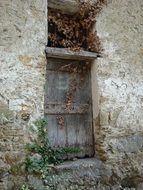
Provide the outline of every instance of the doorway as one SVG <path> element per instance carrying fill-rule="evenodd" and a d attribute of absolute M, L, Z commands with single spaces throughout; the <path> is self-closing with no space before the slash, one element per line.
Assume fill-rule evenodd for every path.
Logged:
<path fill-rule="evenodd" d="M 84 60 L 76 60 L 68 59 L 54 58 L 48 57 L 46 81 L 45 91 L 46 89 L 45 100 L 45 116 L 48 122 L 48 136 L 50 144 L 54 148 L 62 148 L 62 147 L 79 149 L 79 152 L 71 156 L 74 157 L 92 157 L 94 153 L 93 125 L 92 112 L 92 103 L 91 80 L 91 63 Z"/>

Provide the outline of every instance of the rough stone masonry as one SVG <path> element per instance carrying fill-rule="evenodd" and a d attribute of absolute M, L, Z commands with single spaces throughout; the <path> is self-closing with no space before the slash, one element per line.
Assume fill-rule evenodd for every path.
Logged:
<path fill-rule="evenodd" d="M 44 95 L 45 71 L 46 67 L 45 48 L 47 41 L 47 0 L 0 0 L 0 19 L 1 23 L 0 28 L 0 99 L 0 176 L 3 178 L 0 181 L 0 190 L 9 189 L 11 188 L 7 186 L 7 172 L 12 165 L 22 159 L 24 153 L 23 149 L 24 145 L 30 138 L 28 135 L 28 130 L 27 126 L 34 120 L 43 115 Z"/>
<path fill-rule="evenodd" d="M 103 162 L 108 169 L 110 168 L 110 180 L 115 181 L 120 179 L 126 182 L 128 181 L 126 177 L 129 176 L 130 180 L 137 179 L 139 185 L 137 189 L 141 189 L 140 185 L 143 174 L 143 0 L 108 0 L 107 6 L 104 7 L 97 19 L 96 29 L 104 50 L 103 57 L 96 60 L 92 68 L 93 108 L 93 112 L 95 128 L 95 157 Z M 0 94 L 0 190 L 9 190 L 12 186 L 8 179 L 8 172 L 11 166 L 23 158 L 24 152 L 23 145 L 34 137 L 29 132 L 28 127 L 34 120 L 44 115 L 44 90 L 46 65 L 45 48 L 47 41 L 47 0 L 1 0 L 0 3 Z M 104 171 L 99 174 L 103 175 Z"/>

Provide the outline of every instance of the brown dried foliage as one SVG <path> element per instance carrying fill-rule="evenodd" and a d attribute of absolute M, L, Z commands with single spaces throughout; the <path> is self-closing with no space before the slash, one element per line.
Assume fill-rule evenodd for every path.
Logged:
<path fill-rule="evenodd" d="M 64 125 L 64 117 L 62 115 L 58 115 L 60 116 L 57 116 L 57 120 L 58 124 L 60 127 L 60 129 L 63 129 Z"/>
<path fill-rule="evenodd" d="M 66 15 L 54 10 L 50 9 L 49 8 L 48 25 L 49 32 L 48 37 L 48 46 L 51 47 L 69 48 L 73 50 L 77 51 L 82 49 L 83 50 L 94 52 L 99 52 L 102 50 L 98 36 L 95 34 L 96 32 L 93 33 L 93 26 L 95 25 L 96 21 L 96 17 L 97 15 L 101 10 L 103 6 L 106 2 L 106 0 L 98 0 L 95 4 L 91 3 L 91 1 L 84 0 L 84 1 L 79 0 L 81 5 L 79 13 L 76 14 L 71 16 L 70 15 Z"/>

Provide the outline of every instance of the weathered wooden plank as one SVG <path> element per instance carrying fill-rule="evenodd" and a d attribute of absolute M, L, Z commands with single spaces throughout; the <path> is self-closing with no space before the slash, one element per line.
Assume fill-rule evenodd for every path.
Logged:
<path fill-rule="evenodd" d="M 74 60 L 62 59 L 48 58 L 47 63 L 47 70 L 54 71 L 60 71 L 67 72 L 69 67 L 72 66 L 72 67 L 76 67 L 79 63 L 79 61 Z M 80 64 L 82 64 L 81 62 Z"/>
<path fill-rule="evenodd" d="M 78 105 L 76 104 L 72 104 L 71 109 L 68 109 L 66 105 L 64 104 L 60 104 L 56 102 L 54 103 L 46 104 L 45 107 L 45 113 L 48 114 L 83 114 L 87 113 L 89 108 L 89 104 L 82 104 Z"/>
<path fill-rule="evenodd" d="M 77 51 L 73 51 L 66 48 L 60 48 L 46 47 L 46 52 L 48 57 L 65 59 L 78 60 L 93 60 L 99 56 L 97 53 L 84 51 L 83 50 Z"/>
<path fill-rule="evenodd" d="M 66 132 L 67 134 L 66 130 L 66 126 L 62 126 L 58 124 L 58 119 L 57 119 L 59 115 L 45 115 L 46 118 L 48 122 L 48 138 L 51 146 L 56 148 L 59 147 L 65 147 L 66 145 L 66 137 L 67 135 Z"/>
<path fill-rule="evenodd" d="M 77 114 L 76 116 L 72 115 L 67 115 L 66 119 L 67 129 L 67 137 L 68 145 L 71 147 L 76 147 L 80 149 L 80 152 L 75 155 L 81 157 L 82 157 L 86 155 L 91 156 L 93 155 L 93 146 L 92 129 L 92 121 L 87 118 L 89 118 L 88 114 L 84 115 L 79 115 Z"/>
<path fill-rule="evenodd" d="M 65 73 L 67 72 L 62 73 L 61 71 L 49 71 L 48 69 L 46 79 L 47 77 L 47 82 L 48 82 L 45 87 L 46 93 L 45 100 L 48 104 L 51 103 L 59 104 L 64 103 L 66 104 L 66 96 L 69 91 L 70 93 L 72 81 L 74 80 L 76 84 L 75 85 L 76 91 L 72 93 L 73 95 L 72 101 L 73 103 L 82 104 L 87 104 L 91 103 L 91 92 L 90 77 L 90 73 L 87 72 L 85 76 L 84 74 L 84 81 L 81 81 L 80 74 L 76 73 L 74 75 L 71 73 Z"/>
<path fill-rule="evenodd" d="M 93 156 L 94 151 L 93 148 L 92 128 L 92 121 L 90 120 L 88 120 L 88 115 L 84 116 L 80 115 L 77 114 L 76 116 L 70 115 L 60 115 L 61 116 L 63 117 L 64 121 L 64 125 L 59 125 L 58 120 L 59 115 L 51 115 L 46 115 L 46 117 L 48 121 L 48 138 L 51 146 L 55 148 L 64 147 L 73 147 L 79 148 L 80 152 L 75 154 L 71 154 L 67 156 L 70 158 L 76 157 Z"/>
<path fill-rule="evenodd" d="M 68 73 L 63 73 L 63 74 L 60 72 L 51 71 L 47 71 L 47 77 L 46 75 L 47 81 L 47 83 L 45 87 L 46 95 L 45 100 L 47 103 L 51 103 L 56 102 L 58 105 L 58 103 L 62 103 L 62 102 L 64 103 L 66 99 L 66 94 L 69 87 L 70 79 Z"/>
<path fill-rule="evenodd" d="M 64 13 L 72 15 L 70 14 L 74 14 L 78 12 L 80 8 L 80 5 L 78 1 L 76 0 L 48 0 L 48 7 L 51 8 L 59 10 Z"/>

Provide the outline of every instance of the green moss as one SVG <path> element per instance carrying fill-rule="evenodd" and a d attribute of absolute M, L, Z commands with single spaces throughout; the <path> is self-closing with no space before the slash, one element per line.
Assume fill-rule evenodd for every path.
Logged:
<path fill-rule="evenodd" d="M 21 161 L 21 163 L 18 163 L 11 166 L 10 171 L 9 169 L 10 174 L 15 175 L 24 175 L 25 174 L 25 170 L 24 165 Z"/>

